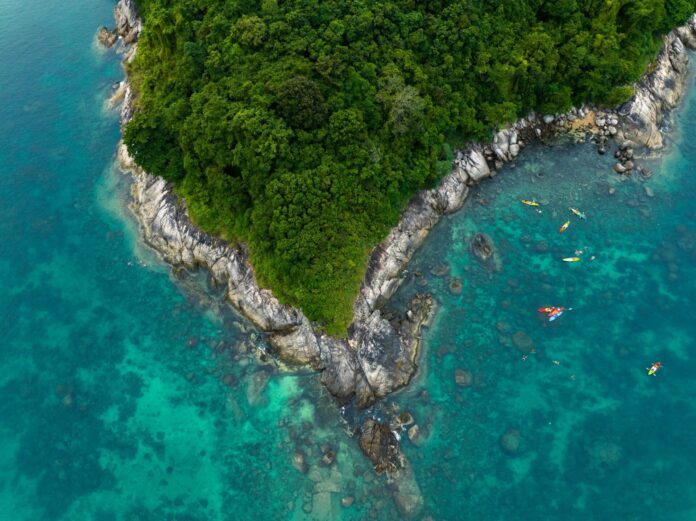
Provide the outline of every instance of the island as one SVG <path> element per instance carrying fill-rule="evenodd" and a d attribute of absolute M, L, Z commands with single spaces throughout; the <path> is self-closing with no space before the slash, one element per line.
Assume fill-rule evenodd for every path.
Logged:
<path fill-rule="evenodd" d="M 399 285 L 409 259 L 442 215 L 459 210 L 470 186 L 491 175 L 528 143 L 564 132 L 592 135 L 601 154 L 609 138 L 623 142 L 617 172 L 632 171 L 632 146 L 662 147 L 659 124 L 665 111 L 675 107 L 684 87 L 688 47 L 695 48 L 695 2 L 523 2 L 492 4 L 485 2 L 369 2 L 357 3 L 274 2 L 120 0 L 116 10 L 117 28 L 100 30 L 100 40 L 112 46 L 119 36 L 128 48 L 124 60 L 127 78 L 118 90 L 124 134 L 118 157 L 123 168 L 134 172 L 133 207 L 147 242 L 173 264 L 207 268 L 215 281 L 226 286 L 230 302 L 264 332 L 281 360 L 313 367 L 340 404 L 353 399 L 362 407 L 409 383 L 416 369 L 421 326 L 431 318 L 434 304 L 428 295 L 418 295 L 400 317 L 384 317 L 380 310 Z"/>

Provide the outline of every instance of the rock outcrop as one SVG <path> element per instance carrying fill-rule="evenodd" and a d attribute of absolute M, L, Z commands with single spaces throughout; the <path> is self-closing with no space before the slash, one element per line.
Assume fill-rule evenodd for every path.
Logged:
<path fill-rule="evenodd" d="M 169 184 L 144 172 L 133 163 L 125 146 L 121 144 L 118 155 L 122 169 L 133 172 L 133 202 L 131 207 L 139 222 L 145 241 L 159 252 L 168 263 L 192 268 L 203 267 L 208 269 L 216 282 L 227 286 L 227 296 L 231 304 L 259 328 L 268 333 L 268 340 L 278 356 L 286 362 L 310 366 L 322 372 L 321 379 L 336 397 L 344 401 L 356 396 L 358 403 L 364 406 L 407 384 L 415 370 L 419 328 L 430 314 L 432 301 L 420 298 L 414 301 L 411 317 L 397 330 L 376 311 L 364 320 L 353 324 L 348 339 L 335 339 L 317 333 L 308 319 L 297 309 L 281 304 L 270 291 L 259 287 L 244 247 L 232 248 L 223 241 L 205 234 L 192 224 L 187 216 L 184 203 L 175 197 Z"/>
<path fill-rule="evenodd" d="M 124 44 L 129 45 L 136 41 L 142 29 L 142 23 L 138 15 L 134 0 L 120 0 L 115 8 L 114 15 L 116 23 L 116 30 L 119 36 L 123 38 Z"/>
<path fill-rule="evenodd" d="M 481 233 L 476 233 L 471 241 L 470 247 L 473 254 L 485 268 L 491 271 L 498 271 L 499 267 L 495 257 L 495 251 L 492 239 L 487 234 Z"/>
<path fill-rule="evenodd" d="M 289 362 L 308 365 L 321 372 L 321 380 L 341 402 L 355 397 L 358 406 L 364 406 L 408 384 L 416 369 L 420 327 L 432 314 L 432 299 L 417 297 L 407 319 L 396 325 L 384 318 L 381 309 L 401 284 L 403 269 L 441 217 L 460 209 L 471 186 L 492 175 L 504 162 L 513 160 L 524 146 L 537 139 L 560 132 L 591 132 L 600 137 L 600 145 L 615 135 L 641 146 L 658 146 L 662 144 L 657 131 L 663 111 L 675 105 L 683 89 L 687 57 L 684 45 L 692 47 L 696 39 L 696 18 L 692 18 L 687 25 L 669 34 L 651 74 L 637 85 L 635 97 L 618 112 L 597 110 L 588 106 L 574 109 L 563 115 L 531 115 L 498 132 L 490 145 L 473 144 L 455 153 L 452 172 L 435 188 L 418 192 L 404 211 L 398 224 L 371 255 L 364 280 L 354 306 L 354 317 L 346 339 L 331 338 L 318 332 L 302 312 L 279 302 L 270 291 L 259 287 L 244 246 L 234 247 L 199 230 L 188 219 L 185 203 L 175 197 L 169 184 L 144 172 L 134 162 L 123 144 L 119 145 L 118 157 L 121 167 L 133 173 L 133 211 L 139 222 L 145 240 L 171 264 L 207 268 L 216 282 L 226 286 L 230 303 L 268 335 L 269 342 L 279 357 Z M 132 0 L 120 0 L 115 10 L 116 32 L 126 46 L 125 63 L 133 59 L 142 25 Z M 127 81 L 122 86 L 121 124 L 126 124 L 134 114 L 134 95 Z"/>
<path fill-rule="evenodd" d="M 695 20 L 693 16 L 687 25 L 679 28 L 665 37 L 663 47 L 654 65 L 653 71 L 642 79 L 636 88 L 635 96 L 618 111 L 621 118 L 618 138 L 653 149 L 663 147 L 663 137 L 659 127 L 665 113 L 676 106 L 684 91 L 688 58 L 686 47 L 695 48 Z"/>
<path fill-rule="evenodd" d="M 402 466 L 399 457 L 399 442 L 395 435 L 390 429 L 389 424 L 379 422 L 370 418 L 362 426 L 359 442 L 360 448 L 367 457 L 373 464 L 377 473 L 390 472 L 394 472 Z"/>
<path fill-rule="evenodd" d="M 107 27 L 103 26 L 98 29 L 97 35 L 97 39 L 103 46 L 107 48 L 111 48 L 115 44 L 119 37 L 117 29 L 111 30 L 110 31 Z"/>

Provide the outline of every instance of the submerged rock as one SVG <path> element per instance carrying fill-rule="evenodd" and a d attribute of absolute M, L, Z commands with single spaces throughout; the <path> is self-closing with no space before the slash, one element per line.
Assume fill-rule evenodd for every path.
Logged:
<path fill-rule="evenodd" d="M 508 454 L 513 455 L 517 454 L 520 451 L 521 437 L 520 431 L 516 429 L 510 428 L 501 436 L 500 441 L 500 445 L 503 451 Z"/>
<path fill-rule="evenodd" d="M 493 241 L 489 236 L 483 233 L 477 233 L 472 239 L 470 246 L 471 252 L 484 267 L 491 272 L 495 272 L 500 271 L 501 267 L 500 259 L 495 249 Z"/>
<path fill-rule="evenodd" d="M 406 519 L 410 519 L 419 514 L 423 507 L 424 500 L 412 469 L 408 461 L 405 459 L 402 460 L 402 467 L 394 477 L 393 481 L 390 485 L 395 503 L 402 517 Z"/>
<path fill-rule="evenodd" d="M 483 233 L 477 233 L 473 238 L 471 242 L 471 250 L 473 253 L 482 263 L 487 264 L 491 258 L 494 252 L 492 239 L 487 235 Z"/>
<path fill-rule="evenodd" d="M 463 289 L 462 281 L 459 277 L 455 277 L 451 279 L 449 286 L 450 293 L 454 295 L 459 295 L 461 294 Z"/>
<path fill-rule="evenodd" d="M 599 441 L 589 448 L 588 453 L 596 463 L 599 463 L 610 467 L 615 465 L 622 459 L 622 451 L 619 445 L 611 441 Z"/>
<path fill-rule="evenodd" d="M 518 350 L 528 353 L 534 351 L 533 342 L 530 336 L 526 333 L 522 331 L 518 331 L 512 336 L 513 343 Z"/>
<path fill-rule="evenodd" d="M 270 378 L 270 374 L 264 371 L 258 371 L 250 378 L 247 385 L 246 394 L 248 404 L 251 406 L 258 404 L 261 400 L 266 386 Z"/>
<path fill-rule="evenodd" d="M 449 264 L 445 263 L 440 265 L 432 267 L 430 270 L 431 275 L 438 277 L 445 276 L 443 275 L 448 275 L 450 272 L 450 268 Z"/>
<path fill-rule="evenodd" d="M 306 473 L 308 470 L 308 466 L 305 459 L 304 453 L 298 451 L 293 454 L 292 460 L 292 464 L 295 469 L 302 473 Z"/>
<path fill-rule="evenodd" d="M 467 387 L 471 385 L 473 381 L 472 375 L 470 371 L 459 369 L 455 369 L 454 377 L 456 384 L 462 387 Z"/>

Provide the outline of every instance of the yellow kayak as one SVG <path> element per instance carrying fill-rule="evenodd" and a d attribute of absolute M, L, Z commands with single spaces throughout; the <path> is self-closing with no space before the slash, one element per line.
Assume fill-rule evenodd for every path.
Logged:
<path fill-rule="evenodd" d="M 530 200 L 522 199 L 521 202 L 526 205 L 536 207 L 540 206 L 541 205 L 537 202 L 533 200 Z"/>
<path fill-rule="evenodd" d="M 580 257 L 568 257 L 561 259 L 565 262 L 577 262 L 581 260 Z"/>
<path fill-rule="evenodd" d="M 561 227 L 559 230 L 559 233 L 563 233 L 569 226 L 570 225 L 570 221 L 566 221 Z"/>

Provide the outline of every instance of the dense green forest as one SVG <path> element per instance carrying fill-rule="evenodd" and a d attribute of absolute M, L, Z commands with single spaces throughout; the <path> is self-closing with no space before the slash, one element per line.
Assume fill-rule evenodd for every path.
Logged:
<path fill-rule="evenodd" d="M 534 109 L 553 114 L 585 100 L 613 106 L 631 97 L 631 83 L 643 73 L 660 45 L 660 35 L 686 20 L 696 7 L 696 0 L 338 0 L 137 0 L 145 24 L 136 58 L 128 68 L 137 94 L 138 113 L 126 128 L 125 141 L 140 166 L 173 182 L 199 226 L 230 241 L 247 242 L 260 284 L 271 288 L 282 301 L 298 306 L 333 334 L 344 334 L 371 249 L 384 238 L 415 190 L 432 185 L 450 166 L 449 146 L 489 137 L 492 129 Z"/>

